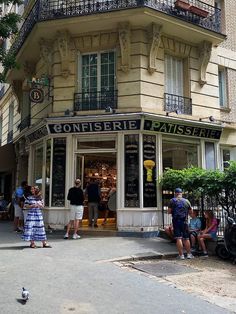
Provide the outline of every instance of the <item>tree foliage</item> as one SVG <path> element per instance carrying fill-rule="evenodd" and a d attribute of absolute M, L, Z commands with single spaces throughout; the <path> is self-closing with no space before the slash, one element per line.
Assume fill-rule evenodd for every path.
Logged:
<path fill-rule="evenodd" d="M 6 72 L 10 69 L 16 66 L 15 58 L 14 54 L 11 54 L 7 52 L 4 46 L 4 41 L 9 38 L 17 34 L 18 30 L 18 26 L 21 19 L 20 15 L 17 14 L 13 12 L 8 12 L 10 13 L 5 14 L 5 12 L 2 12 L 2 16 L 0 18 L 0 63 L 1 63 L 3 67 L 3 71 L 0 75 L 0 81 L 3 82 L 5 77 Z M 11 1 L 7 0 L 0 0 L 0 4 L 11 5 L 19 5 L 23 2 L 20 0 L 15 0 Z"/>
<path fill-rule="evenodd" d="M 224 172 L 217 170 L 207 170 L 195 167 L 178 170 L 169 169 L 165 171 L 161 179 L 161 182 L 163 189 L 168 189 L 173 191 L 177 187 L 182 188 L 192 199 L 197 200 L 201 203 L 201 199 L 213 199 L 224 209 L 231 213 L 235 213 L 236 209 L 236 162 L 231 161 L 229 166 Z"/>

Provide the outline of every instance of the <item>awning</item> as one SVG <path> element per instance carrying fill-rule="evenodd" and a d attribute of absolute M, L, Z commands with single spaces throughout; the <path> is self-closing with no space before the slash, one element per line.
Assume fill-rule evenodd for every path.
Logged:
<path fill-rule="evenodd" d="M 14 147 L 12 143 L 10 143 L 0 147 L 0 172 L 6 172 L 14 170 L 16 166 L 16 162 L 15 157 Z"/>

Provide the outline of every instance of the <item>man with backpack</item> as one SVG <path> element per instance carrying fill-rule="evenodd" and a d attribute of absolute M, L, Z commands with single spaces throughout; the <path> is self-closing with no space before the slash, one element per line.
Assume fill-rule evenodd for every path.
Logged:
<path fill-rule="evenodd" d="M 179 254 L 178 259 L 182 259 L 181 260 L 185 259 L 183 252 L 183 246 L 184 246 L 187 252 L 187 259 L 191 259 L 194 258 L 190 251 L 191 249 L 189 237 L 188 226 L 188 215 L 191 210 L 192 210 L 190 202 L 182 196 L 182 189 L 176 187 L 175 192 L 175 197 L 171 199 L 168 209 L 168 213 L 172 215 L 173 228 L 174 232 L 174 237 L 176 240 L 176 244 L 178 251 Z"/>

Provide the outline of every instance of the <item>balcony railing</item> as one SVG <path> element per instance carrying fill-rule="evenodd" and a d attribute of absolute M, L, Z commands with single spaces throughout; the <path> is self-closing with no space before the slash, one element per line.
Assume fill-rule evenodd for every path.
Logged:
<path fill-rule="evenodd" d="M 28 116 L 27 116 L 23 119 L 22 120 L 20 124 L 18 125 L 18 129 L 21 131 L 26 128 L 30 126 L 30 118 L 31 118 L 29 114 Z"/>
<path fill-rule="evenodd" d="M 12 130 L 8 132 L 7 137 L 7 143 L 11 143 L 13 140 L 13 130 Z"/>
<path fill-rule="evenodd" d="M 183 9 L 176 5 L 177 0 L 97 0 L 60 0 L 53 1 L 47 0 L 36 0 L 35 4 L 26 18 L 13 45 L 12 46 L 10 51 L 17 54 L 19 50 L 36 23 L 43 21 L 89 15 L 100 13 L 124 10 L 125 9 L 131 9 L 135 8 L 148 7 L 154 10 L 170 15 L 188 22 L 195 24 L 212 31 L 219 32 L 221 31 L 221 10 L 198 0 L 187 0 L 192 9 L 187 10 Z M 200 12 L 206 12 L 203 14 Z"/>
<path fill-rule="evenodd" d="M 192 113 L 192 99 L 190 98 L 184 97 L 182 96 L 165 93 L 164 96 L 164 110 L 167 112 L 178 112 L 178 114 L 184 114 L 191 115 Z"/>
<path fill-rule="evenodd" d="M 101 91 L 76 93 L 74 95 L 74 111 L 98 110 L 104 110 L 109 107 L 112 109 L 116 109 L 117 107 L 117 90 L 114 90 L 110 91 L 105 91 L 99 92 Z"/>

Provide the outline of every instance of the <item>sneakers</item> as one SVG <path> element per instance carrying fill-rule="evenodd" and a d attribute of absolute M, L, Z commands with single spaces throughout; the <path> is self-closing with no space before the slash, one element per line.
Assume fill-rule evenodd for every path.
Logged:
<path fill-rule="evenodd" d="M 178 255 L 177 258 L 179 260 L 184 260 L 185 259 L 184 255 Z"/>
<path fill-rule="evenodd" d="M 74 239 L 74 240 L 82 238 L 77 234 L 74 234 L 72 238 Z"/>
<path fill-rule="evenodd" d="M 64 236 L 64 239 L 68 239 L 69 237 L 68 233 L 67 232 Z"/>
<path fill-rule="evenodd" d="M 187 254 L 187 259 L 193 259 L 195 257 L 190 253 Z"/>
<path fill-rule="evenodd" d="M 208 257 L 208 253 L 206 252 L 202 252 L 200 256 L 204 257 Z"/>

